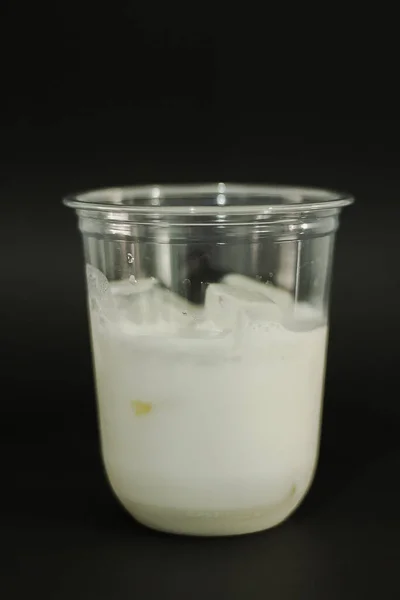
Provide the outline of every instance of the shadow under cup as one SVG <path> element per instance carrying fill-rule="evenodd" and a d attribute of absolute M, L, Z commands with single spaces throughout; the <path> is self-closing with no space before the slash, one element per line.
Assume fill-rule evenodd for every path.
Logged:
<path fill-rule="evenodd" d="M 325 190 L 225 184 L 135 187 L 100 190 L 66 198 L 64 203 L 76 210 L 83 239 L 88 287 L 88 296 L 103 459 L 110 484 L 121 503 L 136 519 L 153 528 L 180 534 L 209 535 L 244 534 L 273 527 L 286 519 L 304 498 L 314 475 L 318 452 L 328 326 L 328 307 L 334 241 L 341 209 L 352 202 L 352 197 Z"/>

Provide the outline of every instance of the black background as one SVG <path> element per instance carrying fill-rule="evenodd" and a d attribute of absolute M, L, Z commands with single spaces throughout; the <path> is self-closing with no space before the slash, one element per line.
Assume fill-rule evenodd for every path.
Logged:
<path fill-rule="evenodd" d="M 400 122 L 395 91 L 395 39 L 387 21 L 350 25 L 348 15 L 330 14 L 310 30 L 301 28 L 295 16 L 262 18 L 258 13 L 212 14 L 188 4 L 179 7 L 118 3 L 102 8 L 71 1 L 67 5 L 3 2 L 0 21 L 1 79 L 0 85 L 1 169 L 2 342 L 3 388 L 0 412 L 2 475 L 1 543 L 3 550 L 0 585 L 4 598 L 24 598 L 37 591 L 43 599 L 177 597 L 250 599 L 285 598 L 399 598 L 400 592 L 396 569 L 400 558 L 399 487 L 398 297 L 399 291 Z M 65 193 L 92 187 L 134 183 L 185 181 L 267 182 L 323 186 L 351 191 L 358 202 L 343 213 L 335 257 L 330 343 L 320 464 L 313 488 L 295 517 L 272 531 L 244 538 L 205 540 L 171 537 L 147 531 L 126 517 L 113 498 L 103 476 L 99 453 L 87 325 L 82 253 L 74 215 L 59 203 Z"/>

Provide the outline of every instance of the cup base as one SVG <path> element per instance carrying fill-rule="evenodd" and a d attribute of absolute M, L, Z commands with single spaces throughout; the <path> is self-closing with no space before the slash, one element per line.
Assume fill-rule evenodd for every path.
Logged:
<path fill-rule="evenodd" d="M 141 524 L 149 528 L 166 533 L 182 535 L 207 537 L 244 535 L 263 531 L 274 527 L 280 524 L 290 516 L 300 503 L 301 499 L 291 497 L 285 499 L 282 503 L 272 506 L 260 507 L 249 510 L 230 510 L 226 511 L 198 510 L 191 510 L 175 509 L 150 505 L 138 504 L 125 499 L 119 499 L 124 508 Z"/>

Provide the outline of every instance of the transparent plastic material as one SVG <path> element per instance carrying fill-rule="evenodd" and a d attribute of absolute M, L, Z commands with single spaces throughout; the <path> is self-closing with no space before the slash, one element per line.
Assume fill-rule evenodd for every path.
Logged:
<path fill-rule="evenodd" d="M 249 533 L 273 527 L 287 518 L 302 500 L 311 484 L 318 454 L 328 323 L 329 292 L 334 241 L 340 209 L 353 201 L 351 197 L 321 190 L 216 184 L 201 186 L 155 186 L 101 190 L 66 198 L 64 203 L 76 209 L 84 244 L 91 329 L 103 460 L 108 478 L 119 501 L 138 521 L 157 529 L 175 533 L 201 535 L 228 535 Z"/>

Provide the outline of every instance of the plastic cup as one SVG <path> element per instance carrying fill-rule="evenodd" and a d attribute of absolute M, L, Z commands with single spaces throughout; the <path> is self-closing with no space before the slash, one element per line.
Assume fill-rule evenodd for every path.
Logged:
<path fill-rule="evenodd" d="M 65 198 L 64 203 L 76 210 L 83 239 L 102 452 L 106 473 L 117 498 L 135 519 L 152 528 L 174 533 L 208 536 L 242 534 L 268 529 L 284 521 L 302 501 L 312 482 L 318 455 L 328 324 L 329 293 L 334 242 L 341 209 L 353 201 L 350 196 L 317 189 L 221 184 L 207 185 L 130 187 L 100 190 Z"/>

